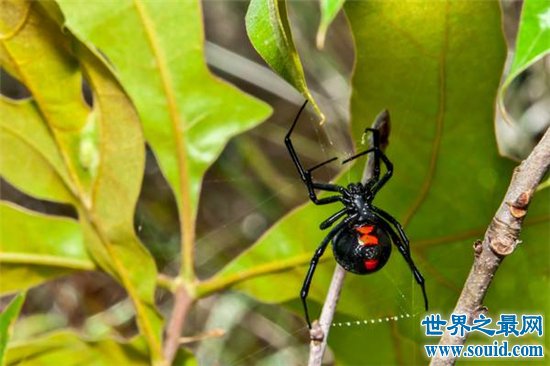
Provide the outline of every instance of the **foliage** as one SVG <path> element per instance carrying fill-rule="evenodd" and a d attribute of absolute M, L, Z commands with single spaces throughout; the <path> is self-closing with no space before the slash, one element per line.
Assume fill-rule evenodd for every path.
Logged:
<path fill-rule="evenodd" d="M 331 23 L 337 15 L 341 9 L 345 1 L 343 0 L 320 0 L 321 16 L 321 20 L 320 22 L 316 40 L 318 48 L 323 48 L 326 37 L 326 34 Z"/>
<path fill-rule="evenodd" d="M 201 180 L 208 166 L 215 160 L 230 137 L 251 127 L 267 117 L 269 110 L 266 106 L 211 76 L 205 65 L 202 50 L 202 31 L 198 3 L 187 1 L 176 7 L 172 2 L 140 2 L 122 1 L 107 7 L 99 2 L 94 4 L 72 1 L 58 1 L 67 19 L 65 23 L 79 38 L 100 48 L 120 71 L 119 76 L 140 114 L 146 138 L 157 158 L 160 166 L 175 195 L 178 206 L 183 234 L 183 274 L 189 280 L 193 280 L 192 251 L 194 244 L 194 227 Z M 125 15 L 118 17 L 107 16 L 112 12 Z M 177 34 L 171 30 L 183 27 Z M 174 58 L 173 49 L 178 50 Z M 182 25 L 183 18 L 189 19 Z"/>
<path fill-rule="evenodd" d="M 204 177 L 232 138 L 259 125 L 270 113 L 269 106 L 212 75 L 206 64 L 201 6 L 198 1 L 120 1 L 110 4 L 70 0 L 43 1 L 5 0 L 0 18 L 0 54 L 3 69 L 27 88 L 31 97 L 19 101 L 1 96 L 0 145 L 0 173 L 7 182 L 32 198 L 70 206 L 69 217 L 38 212 L 4 200 L 0 205 L 0 294 L 20 293 L 0 316 L 0 351 L 7 344 L 6 365 L 32 360 L 34 364 L 165 364 L 162 333 L 167 321 L 160 315 L 156 292 L 160 286 L 173 290 L 184 286 L 192 301 L 233 288 L 262 303 L 284 304 L 285 309 L 302 314 L 297 295 L 316 244 L 325 236 L 317 225 L 337 209 L 304 203 L 278 220 L 247 250 L 222 269 L 213 268 L 205 280 L 197 274 L 196 251 L 214 250 L 197 245 L 199 203 Z M 507 86 L 521 71 L 548 52 L 546 21 L 550 8 L 541 0 L 525 0 L 511 71 L 499 88 L 505 53 L 498 2 L 481 1 L 418 2 L 321 0 L 317 45 L 322 48 L 331 22 L 344 10 L 355 42 L 355 65 L 351 79 L 350 134 L 356 150 L 362 150 L 363 131 L 381 109 L 389 109 L 393 123 L 387 154 L 395 165 L 395 175 L 376 200 L 376 204 L 397 217 L 407 229 L 415 261 L 426 279 L 432 310 L 450 313 L 472 262 L 472 241 L 481 237 L 508 184 L 514 165 L 498 154 L 492 125 L 495 96 L 501 101 Z M 383 271 L 369 277 L 347 276 L 336 322 L 413 315 L 398 322 L 384 322 L 364 328 L 334 328 L 329 343 L 339 364 L 424 362 L 418 317 L 422 312 L 422 296 L 401 256 L 396 251 Z M 111 326 L 99 336 L 61 329 L 44 332 L 37 337 L 6 339 L 24 300 L 22 292 L 60 277 L 85 271 L 102 271 L 118 282 L 130 298 L 139 332 L 123 340 Z M 522 232 L 524 244 L 505 263 L 486 301 L 492 315 L 511 308 L 520 312 L 547 310 L 547 300 L 539 295 L 547 289 L 548 247 L 536 244 L 548 231 L 548 189 L 537 194 Z M 146 143 L 151 150 L 177 205 L 180 257 L 175 275 L 160 275 L 154 257 L 137 236 L 134 220 L 145 168 Z M 253 47 L 275 72 L 311 101 L 317 115 L 324 118 L 297 51 L 303 37 L 293 38 L 285 0 L 251 0 L 244 22 Z M 311 302 L 322 303 L 335 264 L 328 252 L 316 273 L 310 293 Z M 269 165 L 266 149 L 253 149 L 249 140 L 236 140 L 250 152 L 243 157 Z M 339 184 L 360 180 L 363 162 L 359 162 L 336 177 Z M 174 364 L 195 364 L 194 356 L 181 349 Z M 365 361 L 362 346 L 384 344 Z M 529 278 L 529 289 L 519 298 L 516 292 Z M 222 210 L 226 202 L 219 200 L 214 210 Z M 283 180 L 264 177 L 266 184 Z M 242 191 L 253 190 L 239 183 Z M 299 154 L 307 144 L 298 144 Z"/>
<path fill-rule="evenodd" d="M 24 301 L 25 297 L 25 293 L 20 293 L 15 296 L 0 315 L 0 365 L 5 365 L 5 353 L 8 342 L 12 332 L 14 324 L 18 316 Z"/>
<path fill-rule="evenodd" d="M 303 68 L 297 51 L 295 47 L 287 16 L 286 1 L 274 0 L 251 0 L 246 17 L 246 25 L 250 39 L 256 50 L 270 66 L 276 72 L 305 96 L 312 104 L 323 120 L 324 117 L 319 107 L 313 98 L 307 86 Z"/>
<path fill-rule="evenodd" d="M 97 264 L 123 284 L 134 303 L 138 321 L 150 347 L 152 359 L 161 359 L 161 320 L 153 304 L 156 269 L 152 258 L 139 242 L 133 230 L 133 211 L 139 191 L 144 160 L 144 147 L 137 117 L 132 105 L 105 64 L 89 51 L 63 34 L 60 26 L 43 14 L 38 3 L 12 2 L 3 23 L 11 33 L 2 39 L 3 63 L 32 93 L 33 99 L 19 105 L 23 108 L 36 108 L 35 118 L 20 122 L 25 113 L 14 113 L 15 119 L 8 122 L 17 126 L 44 130 L 41 140 L 36 142 L 34 133 L 28 130 L 18 134 L 10 131 L 10 126 L 3 125 L 3 138 L 31 149 L 38 161 L 27 169 L 29 175 L 34 165 L 59 179 L 54 190 L 42 189 L 34 184 L 42 179 L 20 179 L 21 169 L 17 160 L 6 161 L 1 168 L 3 177 L 30 195 L 73 204 L 78 212 L 80 225 L 88 250 Z M 94 94 L 94 108 L 90 110 L 82 99 L 80 81 L 85 76 Z M 53 76 L 64 88 L 47 88 L 44 74 Z M 43 62 L 37 63 L 31 61 L 35 54 L 43 55 Z M 12 109 L 18 105 L 6 100 L 2 101 Z M 41 149 L 42 142 L 49 147 L 46 151 Z M 137 267 L 142 268 L 139 272 L 128 270 Z M 117 146 L 123 139 L 124 144 L 122 149 Z M 10 24 L 15 18 L 16 24 Z"/>
<path fill-rule="evenodd" d="M 359 141 L 364 129 L 380 110 L 389 108 L 394 125 L 387 154 L 395 163 L 396 175 L 380 194 L 376 204 L 400 218 L 412 241 L 413 257 L 426 275 L 432 310 L 446 312 L 452 308 L 471 263 L 471 243 L 482 235 L 508 184 L 513 165 L 497 154 L 491 122 L 504 56 L 504 42 L 500 33 L 500 14 L 498 4 L 491 2 L 449 2 L 431 3 L 374 1 L 345 4 L 356 43 L 357 57 L 352 82 L 351 129 L 355 141 Z M 276 224 L 252 247 L 210 281 L 213 286 L 236 282 L 240 289 L 264 301 L 281 302 L 296 299 L 305 271 L 296 265 L 308 265 L 314 246 L 327 233 L 316 230 L 316 225 L 333 213 L 335 208 L 317 207 L 308 203 L 290 214 Z M 367 278 L 348 276 L 339 306 L 340 318 L 357 320 L 383 318 L 404 312 L 420 311 L 422 298 L 403 259 L 396 253 L 382 272 Z M 374 332 L 361 331 L 355 342 L 341 336 L 338 330 L 331 338 L 337 358 L 345 364 L 364 362 L 363 356 L 349 351 L 350 344 L 377 343 L 382 339 L 398 348 L 382 348 L 376 355 L 373 364 L 393 364 L 404 351 L 413 359 L 421 359 L 418 329 L 415 323 L 402 322 L 397 330 L 388 324 Z M 523 279 L 515 275 L 519 265 L 533 279 L 533 286 L 539 288 L 547 284 L 543 274 L 548 264 L 542 261 L 533 266 L 526 261 L 509 268 L 502 280 L 510 286 L 521 286 Z M 543 237 L 547 228 L 548 210 L 540 203 L 531 208 L 524 235 Z M 329 257 L 317 271 L 310 292 L 310 298 L 322 303 L 334 264 Z M 492 304 L 497 296 L 504 303 L 543 309 L 546 300 L 536 296 L 519 301 L 513 293 L 494 291 L 487 302 Z M 360 166 L 339 179 L 340 184 L 359 179 L 361 170 Z M 273 283 L 286 283 L 275 292 L 270 289 Z M 395 342 L 395 337 L 415 340 L 416 344 L 409 342 Z M 398 291 L 388 292 L 388 284 L 397 283 Z M 406 299 L 413 298 L 413 310 L 407 310 Z M 509 307 L 493 306 L 495 314 Z M 547 248 L 525 248 L 546 252 Z M 430 18 L 430 28 L 423 25 Z M 452 197 L 447 193 L 452 186 Z M 309 229 L 296 231 L 296 227 Z"/>
<path fill-rule="evenodd" d="M 167 62 L 163 42 L 179 42 L 171 36 L 167 13 L 175 21 L 189 12 L 198 12 L 197 4 L 176 8 L 181 14 L 163 9 L 161 3 L 151 9 L 137 6 L 134 19 L 123 16 L 111 19 L 123 28 L 104 27 L 93 35 L 109 39 L 109 47 L 102 49 L 120 72 L 118 76 L 133 99 L 133 104 L 117 81 L 105 59 L 93 53 L 69 33 L 63 33 L 61 16 L 51 3 L 7 2 L 3 18 L 2 61 L 8 71 L 29 89 L 34 99 L 16 103 L 3 97 L 1 110 L 9 112 L 10 119 L 3 118 L 2 130 L 3 148 L 9 147 L 15 154 L 2 159 L 1 171 L 6 180 L 31 196 L 75 205 L 79 217 L 80 229 L 68 220 L 44 218 L 61 227 L 74 249 L 82 238 L 95 263 L 123 285 L 134 302 L 137 320 L 148 346 L 152 362 L 162 362 L 161 337 L 162 321 L 154 305 L 153 296 L 156 285 L 156 269 L 153 259 L 136 237 L 133 226 L 134 209 L 140 187 L 144 164 L 144 142 L 134 104 L 138 108 L 147 140 L 156 152 L 162 169 L 175 190 L 180 205 L 183 233 L 191 241 L 201 176 L 220 152 L 229 137 L 261 121 L 269 111 L 267 107 L 214 79 L 207 83 L 208 74 L 200 48 L 201 32 L 199 23 L 190 23 L 184 43 L 190 48 Z M 78 21 L 81 16 L 88 20 L 102 20 L 102 15 L 89 16 L 93 8 L 72 2 L 65 8 L 69 28 L 74 18 L 78 25 L 93 28 L 94 23 Z M 59 239 L 52 230 L 52 238 L 39 237 L 17 244 L 17 251 L 28 253 L 36 246 Z M 93 92 L 93 109 L 86 106 L 81 94 L 80 78 L 85 78 Z M 156 72 L 142 72 L 143 65 L 123 62 L 138 49 L 148 53 L 139 58 Z M 60 274 L 59 267 L 53 271 L 46 264 L 46 271 L 40 270 L 39 278 L 26 278 L 34 284 Z M 161 15 L 160 23 L 167 28 L 157 33 L 169 39 L 156 39 L 154 14 Z M 17 239 L 18 232 L 2 231 L 2 239 L 9 243 Z M 18 265 L 36 265 L 32 258 L 19 255 Z M 3 259 L 12 260 L 11 246 L 3 244 Z M 91 269 L 94 264 L 78 263 L 76 268 L 74 262 L 71 269 Z M 142 34 L 143 38 L 121 36 L 121 31 Z M 44 75 L 49 75 L 60 87 L 52 88 Z M 22 209 L 11 207 L 11 211 L 17 210 L 15 221 L 25 214 Z M 120 43 L 112 41 L 110 30 L 117 32 Z M 114 10 L 98 3 L 97 12 Z M 200 85 L 194 80 L 200 80 L 201 88 L 185 89 L 185 85 Z M 37 53 L 43 58 L 40 63 L 30 61 Z M 23 157 L 28 166 L 22 170 L 18 157 Z M 130 24 L 121 23 L 116 19 L 139 20 Z M 34 214 L 28 213 L 37 225 L 49 225 L 33 218 Z M 132 45 L 127 39 L 143 42 Z M 194 34 L 195 43 L 188 42 Z M 32 178 L 38 172 L 40 179 Z M 222 123 L 225 129 L 216 128 Z M 19 283 L 19 287 L 31 285 Z"/>
<path fill-rule="evenodd" d="M 505 112 L 504 102 L 503 100 L 505 92 L 512 81 L 519 76 L 519 74 L 535 62 L 550 52 L 550 42 L 547 41 L 550 37 L 550 5 L 547 1 L 541 0 L 525 0 L 522 10 L 521 18 L 511 65 L 503 84 L 499 94 L 499 107 Z"/>
<path fill-rule="evenodd" d="M 46 215 L 31 211 L 3 201 L 0 205 L 0 231 L 2 235 L 2 250 L 0 254 L 2 281 L 0 281 L 0 292 L 4 294 L 20 290 L 24 290 L 63 275 L 69 274 L 75 271 L 92 270 L 96 267 L 86 251 L 81 229 L 75 219 Z"/>

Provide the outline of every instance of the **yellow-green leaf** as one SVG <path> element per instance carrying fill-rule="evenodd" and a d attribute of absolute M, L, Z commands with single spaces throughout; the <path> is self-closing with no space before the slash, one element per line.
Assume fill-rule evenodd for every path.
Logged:
<path fill-rule="evenodd" d="M 5 362 L 5 355 L 6 347 L 10 337 L 13 330 L 13 326 L 18 316 L 24 301 L 25 297 L 25 293 L 19 293 L 13 298 L 0 315 L 0 365 L 4 366 Z"/>
<path fill-rule="evenodd" d="M 321 19 L 317 34 L 316 42 L 319 49 L 323 48 L 327 32 L 330 25 L 344 4 L 345 0 L 319 0 L 321 11 Z"/>
<path fill-rule="evenodd" d="M 162 321 L 155 308 L 154 299 L 156 268 L 153 259 L 137 239 L 133 227 L 133 215 L 140 188 L 144 165 L 144 142 L 137 114 L 132 104 L 109 69 L 98 55 L 93 54 L 75 40 L 69 32 L 63 32 L 60 25 L 46 13 L 39 2 L 14 1 L 6 4 L 10 16 L 2 14 L 2 60 L 7 62 L 8 68 L 29 90 L 63 164 L 74 199 L 86 245 L 94 261 L 102 268 L 118 280 L 126 289 L 135 307 L 137 322 L 148 344 L 153 362 L 162 362 L 161 340 Z M 92 90 L 94 100 L 93 111 L 85 104 L 81 90 L 82 78 L 86 78 Z M 41 57 L 40 62 L 34 62 L 37 54 Z M 13 22 L 12 16 L 17 16 L 17 22 Z M 40 150 L 42 146 L 34 145 Z"/>
<path fill-rule="evenodd" d="M 0 174 L 8 181 L 22 191 L 32 196 L 42 199 L 67 203 L 73 202 L 72 186 L 62 158 L 50 133 L 35 103 L 29 100 L 19 101 L 13 101 L 0 96 L 0 144 L 2 152 L 0 156 Z"/>
<path fill-rule="evenodd" d="M 0 206 L 0 294 L 26 289 L 57 277 L 78 271 L 92 270 L 96 267 L 89 257 L 84 246 L 81 228 L 74 219 L 45 215 L 30 211 L 7 202 L 1 201 Z"/>
<path fill-rule="evenodd" d="M 94 109 L 98 116 L 99 132 L 99 172 L 95 181 L 90 210 L 80 209 L 80 217 L 88 244 L 107 269 L 121 282 L 134 302 L 138 323 L 151 348 L 153 358 L 161 358 L 161 345 L 162 321 L 155 308 L 154 297 L 157 271 L 154 261 L 150 254 L 140 242 L 133 229 L 133 218 L 136 202 L 139 194 L 144 164 L 144 144 L 136 113 L 128 98 L 103 62 L 81 44 L 76 44 L 76 53 L 80 60 L 84 74 L 89 82 L 95 97 Z"/>
<path fill-rule="evenodd" d="M 135 337 L 129 341 L 123 341 L 112 338 L 105 337 L 97 339 L 87 339 L 74 332 L 65 330 L 49 333 L 40 337 L 27 340 L 14 342 L 8 346 L 6 361 L 7 366 L 23 365 L 44 366 L 58 365 L 69 366 L 79 366 L 83 365 L 96 366 L 103 366 L 126 365 L 130 366 L 150 365 L 146 343 L 143 337 Z M 190 353 L 182 349 L 178 353 L 174 362 L 173 366 L 197 366 L 196 360 Z"/>
<path fill-rule="evenodd" d="M 6 356 L 6 366 L 15 365 L 24 365 L 47 366 L 54 365 L 73 366 L 88 365 L 93 366 L 132 365 L 150 365 L 146 345 L 141 338 L 135 338 L 127 343 L 118 342 L 113 339 L 107 338 L 96 340 L 86 340 L 79 337 L 76 333 L 69 331 L 57 331 L 44 336 L 23 341 L 19 341 L 9 344 Z"/>
<path fill-rule="evenodd" d="M 301 93 L 311 102 L 314 108 L 323 121 L 324 115 L 312 96 L 307 86 L 306 79 L 299 55 L 295 47 L 287 15 L 286 4 L 286 0 L 252 0 L 249 5 L 245 20 L 248 35 L 254 48 L 272 69 Z"/>
<path fill-rule="evenodd" d="M 81 165 L 79 157 L 79 142 L 81 129 L 86 123 L 89 112 L 82 95 L 81 83 L 82 79 L 77 60 L 69 54 L 70 43 L 54 22 L 48 20 L 39 10 L 40 4 L 34 1 L 6 0 L 2 3 L 3 10 L 0 15 L 0 28 L 2 32 L 0 39 L 0 58 L 4 66 L 31 91 L 42 116 L 47 120 L 68 172 L 71 177 L 72 190 L 84 196 L 89 193 L 92 180 L 92 172 L 88 171 Z M 40 54 L 40 62 L 35 58 Z"/>
<path fill-rule="evenodd" d="M 124 87 L 132 98 L 140 114 L 146 138 L 156 156 L 162 171 L 174 192 L 178 204 L 183 242 L 183 273 L 188 280 L 193 278 L 193 257 L 195 220 L 202 177 L 208 167 L 218 157 L 229 138 L 258 124 L 269 115 L 270 109 L 264 104 L 213 77 L 208 70 L 204 59 L 202 17 L 198 0 L 185 2 L 128 0 L 111 3 L 61 0 L 59 4 L 65 16 L 66 26 L 82 40 L 98 47 L 112 62 Z"/>

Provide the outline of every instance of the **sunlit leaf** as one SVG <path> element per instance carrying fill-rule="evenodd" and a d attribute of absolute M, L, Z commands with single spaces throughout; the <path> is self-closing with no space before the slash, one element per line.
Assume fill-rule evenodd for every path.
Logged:
<path fill-rule="evenodd" d="M 93 259 L 99 266 L 117 279 L 126 289 L 134 304 L 138 324 L 150 348 L 151 356 L 154 361 L 162 359 L 161 342 L 161 319 L 155 309 L 154 298 L 156 271 L 153 259 L 137 239 L 133 227 L 134 208 L 140 189 L 144 165 L 144 143 L 137 115 L 130 100 L 122 90 L 112 73 L 98 57 L 76 42 L 70 33 L 62 31 L 60 25 L 45 13 L 40 2 L 6 2 L 7 12 L 2 13 L 1 59 L 15 75 L 29 90 L 50 136 L 47 144 L 40 140 L 26 143 L 57 172 L 73 196 L 72 202 L 77 209 L 86 246 Z M 82 95 L 82 78 L 86 79 L 91 88 L 94 100 L 92 110 L 87 106 Z M 59 168 L 59 162 L 53 159 L 52 146 L 56 149 L 64 168 Z M 28 129 L 19 128 L 19 139 L 27 138 Z M 44 164 L 44 162 L 30 155 L 30 163 Z M 32 194 L 32 190 L 23 185 L 21 189 Z M 40 62 L 35 62 L 36 54 L 41 56 Z M 9 174 L 16 169 L 6 169 Z M 27 156 L 20 156 L 24 163 Z M 48 191 L 50 199 L 55 197 Z M 65 169 L 67 178 L 62 176 Z"/>
<path fill-rule="evenodd" d="M 0 154 L 0 174 L 12 184 L 24 192 L 35 197 L 48 200 L 68 203 L 73 201 L 72 188 L 67 170 L 64 165 L 63 160 L 45 124 L 35 103 L 29 100 L 19 101 L 13 101 L 0 96 L 0 145 L 5 153 Z M 41 179 L 36 179 L 37 175 Z"/>
<path fill-rule="evenodd" d="M 206 66 L 203 53 L 203 35 L 199 3 L 195 1 L 172 2 L 166 1 L 120 1 L 112 3 L 65 0 L 59 2 L 66 19 L 66 24 L 81 40 L 95 44 L 112 62 L 124 87 L 128 91 L 140 114 L 146 138 L 156 156 L 162 171 L 173 190 L 178 204 L 184 247 L 184 275 L 188 278 L 193 278 L 194 225 L 201 182 L 204 173 L 221 152 L 227 141 L 233 136 L 258 124 L 269 115 L 270 109 L 264 104 L 213 77 Z"/>
<path fill-rule="evenodd" d="M 550 3 L 545 0 L 525 0 L 523 4 L 519 28 L 516 38 L 516 43 L 511 66 L 503 84 L 501 90 L 499 102 L 503 103 L 502 99 L 507 88 L 514 79 L 523 71 L 532 64 L 550 52 Z"/>
<path fill-rule="evenodd" d="M 11 336 L 13 330 L 13 326 L 18 316 L 22 306 L 25 299 L 25 293 L 20 293 L 15 296 L 0 314 L 0 365 L 4 366 L 5 362 L 5 353 L 7 344 Z"/>
<path fill-rule="evenodd" d="M 330 25 L 336 16 L 343 6 L 345 0 L 319 0 L 320 4 L 321 14 L 321 19 L 317 34 L 316 42 L 318 48 L 323 49 L 327 31 Z"/>
<path fill-rule="evenodd" d="M 252 0 L 249 5 L 246 17 L 246 24 L 247 32 L 252 44 L 256 50 L 265 61 L 273 70 L 304 95 L 313 105 L 317 113 L 321 116 L 321 120 L 324 120 L 324 116 L 320 109 L 313 98 L 307 86 L 303 68 L 293 40 L 290 26 L 287 15 L 286 4 L 286 0 Z"/>
<path fill-rule="evenodd" d="M 411 240 L 412 256 L 426 280 L 431 310 L 448 314 L 453 308 L 473 260 L 472 242 L 482 236 L 501 200 L 511 177 L 513 164 L 498 155 L 492 123 L 493 107 L 505 54 L 498 3 L 485 1 L 445 2 L 364 1 L 346 3 L 345 7 L 355 37 L 357 52 L 351 108 L 353 140 L 357 142 L 378 112 L 386 108 L 391 112 L 392 128 L 387 155 L 395 165 L 394 176 L 375 199 L 375 204 L 392 214 L 404 225 Z M 425 363 L 419 345 L 419 315 L 423 313 L 421 293 L 402 257 L 395 250 L 386 267 L 378 273 L 368 276 L 347 275 L 335 320 L 384 320 L 378 327 L 336 328 L 329 341 L 342 364 L 370 363 L 363 353 L 348 350 L 381 343 L 395 346 L 378 348 L 371 364 L 395 364 L 405 359 Z M 257 243 L 204 285 L 206 292 L 236 284 L 236 288 L 266 302 L 286 302 L 299 311 L 298 297 L 307 265 L 316 247 L 326 233 L 318 231 L 318 223 L 339 209 L 336 204 L 329 208 L 307 204 L 289 214 L 268 231 Z M 526 276 L 536 282 L 535 289 L 548 284 L 544 272 L 547 267 L 548 249 L 533 240 L 512 256 L 510 267 L 505 261 L 496 281 L 503 286 L 519 288 Z M 519 299 L 514 291 L 499 291 L 490 289 L 487 301 L 492 311 L 528 308 L 547 309 L 544 298 L 535 295 Z M 543 191 L 534 200 L 522 235 L 526 238 L 544 238 L 548 229 L 548 198 Z M 319 303 L 323 302 L 334 267 L 333 260 L 327 252 L 324 264 L 318 266 L 310 292 L 310 299 Z M 359 179 L 361 163 L 352 174 L 343 174 L 340 183 Z M 388 323 L 385 318 L 408 314 L 415 319 Z M 530 264 L 522 259 L 526 250 L 541 258 Z M 352 332 L 353 337 L 343 337 L 346 332 Z M 358 152 L 366 146 L 357 146 Z"/>
<path fill-rule="evenodd" d="M 87 244 L 100 255 L 104 255 L 106 263 L 113 268 L 113 273 L 123 285 L 133 300 L 139 324 L 152 349 L 153 358 L 160 357 L 161 349 L 160 343 L 162 328 L 162 321 L 155 308 L 154 295 L 156 284 L 156 268 L 153 258 L 140 242 L 133 229 L 134 208 L 139 194 L 144 164 L 144 148 L 137 115 L 130 101 L 105 65 L 83 46 L 77 45 L 77 54 L 81 60 L 84 73 L 88 80 L 96 98 L 95 107 L 100 127 L 99 152 L 101 159 L 99 173 L 94 183 L 93 210 L 89 213 L 81 212 L 81 219 Z M 82 219 L 86 215 L 94 215 Z"/>
<path fill-rule="evenodd" d="M 0 294 L 28 288 L 60 276 L 78 271 L 95 269 L 95 265 L 88 256 L 83 242 L 82 233 L 77 221 L 67 218 L 50 216 L 30 211 L 6 202 L 0 202 Z"/>
<path fill-rule="evenodd" d="M 146 346 L 142 339 L 138 338 L 129 343 L 119 343 L 112 339 L 90 340 L 84 340 L 74 333 L 69 331 L 59 331 L 40 337 L 36 337 L 27 341 L 14 342 L 9 346 L 6 359 L 6 365 L 18 365 L 22 364 L 43 365 L 98 365 L 150 365 Z"/>
<path fill-rule="evenodd" d="M 6 366 L 26 364 L 40 366 L 60 365 L 69 366 L 91 365 L 96 366 L 129 365 L 150 365 L 146 344 L 143 338 L 137 336 L 128 342 L 122 342 L 111 338 L 85 339 L 70 331 L 56 331 L 44 336 L 25 341 L 13 342 L 8 348 Z M 194 358 L 188 352 L 180 351 L 176 359 L 175 366 L 187 366 L 196 365 Z"/>
<path fill-rule="evenodd" d="M 32 93 L 41 113 L 55 132 L 54 139 L 64 146 L 60 153 L 67 167 L 68 173 L 73 179 L 71 190 L 76 191 L 89 191 L 91 184 L 93 172 L 87 170 L 80 162 L 79 148 L 80 131 L 86 123 L 89 111 L 82 96 L 81 87 L 81 76 L 78 63 L 69 53 L 69 43 L 63 37 L 56 23 L 45 21 L 37 11 L 38 2 L 12 1 L 3 1 L 3 10 L 0 25 L 3 30 L 0 46 L 0 56 L 3 64 L 9 65 L 8 69 L 16 72 L 12 75 L 20 80 Z M 41 56 L 40 62 L 36 62 L 36 54 Z M 41 34 L 40 38 L 35 36 Z"/>

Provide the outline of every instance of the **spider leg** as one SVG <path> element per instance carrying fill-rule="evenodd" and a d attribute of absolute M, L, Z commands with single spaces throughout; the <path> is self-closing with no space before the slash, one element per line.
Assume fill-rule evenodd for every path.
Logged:
<path fill-rule="evenodd" d="M 397 230 L 399 236 L 410 253 L 409 242 L 408 237 L 407 237 L 401 224 L 391 215 L 385 211 L 377 207 L 373 206 L 371 206 L 372 211 L 387 222 L 391 223 Z"/>
<path fill-rule="evenodd" d="M 424 299 L 424 303 L 426 311 L 428 310 L 428 300 L 425 288 L 425 281 L 419 270 L 417 268 L 411 256 L 409 241 L 400 223 L 388 213 L 375 207 L 371 207 L 373 212 L 379 220 L 379 224 L 383 226 L 390 235 L 395 245 L 408 264 L 418 285 L 421 287 Z M 397 232 L 392 226 L 393 225 L 397 230 Z"/>
<path fill-rule="evenodd" d="M 339 211 L 332 215 L 324 221 L 319 226 L 321 230 L 324 230 L 331 226 L 335 222 L 347 213 L 347 209 L 343 207 L 343 209 Z"/>
<path fill-rule="evenodd" d="M 373 195 L 375 195 L 389 180 L 393 174 L 393 165 L 389 159 L 387 157 L 382 151 L 378 151 L 376 155 L 383 161 L 386 167 L 386 172 L 383 177 L 379 180 L 377 180 L 373 187 L 371 189 Z M 374 164 L 378 164 L 379 166 L 379 162 Z"/>
<path fill-rule="evenodd" d="M 316 250 L 311 260 L 309 269 L 304 280 L 300 294 L 301 299 L 304 309 L 305 317 L 309 328 L 311 329 L 311 323 L 308 310 L 307 302 L 307 298 L 314 273 L 317 266 L 319 260 L 324 253 L 326 248 L 334 236 L 340 232 L 345 226 L 351 222 L 356 219 L 357 215 L 352 215 L 342 221 L 330 231 L 324 239 Z"/>
<path fill-rule="evenodd" d="M 313 182 L 311 175 L 311 172 L 318 168 L 337 159 L 335 158 L 330 159 L 311 168 L 306 170 L 303 166 L 295 150 L 291 140 L 291 135 L 296 125 L 299 118 L 307 103 L 307 99 L 300 109 L 294 120 L 290 129 L 285 137 L 285 144 L 291 156 L 292 160 L 298 171 L 301 179 L 308 189 L 309 197 L 315 204 L 320 205 L 336 202 L 343 199 L 339 196 L 332 196 L 319 199 L 314 191 L 317 189 L 341 193 L 346 189 L 335 184 Z"/>
<path fill-rule="evenodd" d="M 371 189 L 372 193 L 376 194 L 382 187 L 391 177 L 393 173 L 393 165 L 384 153 L 380 148 L 380 131 L 376 129 L 370 128 L 366 128 L 364 132 L 371 131 L 373 135 L 373 147 L 344 160 L 341 164 L 345 164 L 369 153 L 374 152 L 374 164 L 372 177 L 370 181 L 373 185 Z M 385 164 L 386 168 L 386 173 L 380 179 L 380 159 Z"/>
<path fill-rule="evenodd" d="M 328 183 L 314 182 L 311 176 L 311 172 L 333 161 L 338 159 L 334 157 L 323 162 L 305 171 L 306 182 L 305 182 L 308 189 L 309 197 L 315 204 L 319 205 L 336 202 L 337 201 L 342 201 L 342 196 L 332 196 L 324 198 L 319 199 L 316 195 L 314 189 L 318 189 L 333 192 L 343 193 L 344 188 L 340 186 Z"/>
<path fill-rule="evenodd" d="M 375 152 L 374 158 L 374 162 L 373 175 L 370 181 L 373 185 L 371 191 L 373 195 L 377 193 L 387 182 L 393 174 L 393 165 L 384 153 L 376 148 L 372 148 L 367 150 L 349 158 L 344 160 L 342 164 L 347 163 L 359 157 L 367 154 L 371 152 Z M 386 173 L 380 179 L 380 159 L 385 164 L 386 168 Z"/>
<path fill-rule="evenodd" d="M 372 152 L 377 152 L 379 151 L 375 148 L 371 148 L 367 150 L 359 153 L 348 158 L 342 161 L 342 164 L 345 164 L 354 160 L 355 160 L 360 157 Z M 379 163 L 378 165 L 378 176 L 379 174 Z M 377 173 L 375 172 L 374 172 L 375 174 Z M 376 167 L 375 168 L 376 170 Z"/>
<path fill-rule="evenodd" d="M 373 195 L 377 193 L 387 182 L 393 174 L 393 165 L 387 157 L 380 147 L 380 132 L 378 129 L 370 128 L 366 128 L 364 132 L 371 131 L 373 135 L 373 147 L 376 151 L 375 152 L 375 157 L 373 173 L 373 178 L 376 183 L 374 185 L 371 189 Z M 380 159 L 385 164 L 386 168 L 386 172 L 380 180 Z"/>
<path fill-rule="evenodd" d="M 344 160 L 342 164 L 352 161 L 358 158 L 371 152 L 375 152 L 376 156 L 377 152 L 381 152 L 380 147 L 380 130 L 373 128 L 365 128 L 365 135 L 369 131 L 371 131 L 373 136 L 373 147 L 367 150 L 357 154 L 349 158 Z M 374 170 L 373 175 L 378 181 L 380 172 L 380 166 L 378 157 L 375 156 L 375 162 Z"/>
<path fill-rule="evenodd" d="M 311 172 L 312 172 L 317 169 L 327 164 L 336 160 L 337 160 L 337 157 L 333 157 L 333 158 L 327 160 L 307 170 L 307 172 L 311 174 Z"/>

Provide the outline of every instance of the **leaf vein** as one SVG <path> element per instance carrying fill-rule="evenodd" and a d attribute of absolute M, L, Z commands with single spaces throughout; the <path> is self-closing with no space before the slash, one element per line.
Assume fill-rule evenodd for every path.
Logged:
<path fill-rule="evenodd" d="M 432 146 L 428 171 L 419 193 L 417 197 L 402 219 L 403 226 L 406 227 L 425 200 L 431 187 L 435 173 L 439 153 L 441 144 L 445 114 L 446 104 L 446 57 L 448 49 L 449 37 L 449 10 L 450 4 L 447 0 L 445 10 L 445 22 L 442 49 L 440 54 L 439 71 L 439 97 L 438 110 L 436 120 L 436 131 Z"/>
<path fill-rule="evenodd" d="M 177 107 L 176 98 L 173 91 L 173 87 L 168 68 L 165 62 L 165 58 L 157 41 L 157 35 L 153 24 L 140 0 L 134 0 L 134 4 L 141 21 L 144 27 L 148 42 L 157 62 L 161 80 L 162 86 L 166 99 L 176 145 L 176 154 L 178 159 L 179 187 L 181 198 L 177 205 L 182 208 L 179 214 L 180 226 L 182 241 L 182 268 L 184 277 L 191 282 L 194 278 L 194 270 L 193 266 L 194 258 L 194 226 L 190 195 L 190 185 L 188 173 L 186 150 L 184 140 L 184 132 L 181 117 Z"/>

